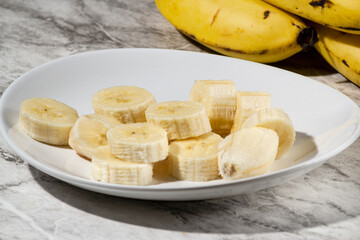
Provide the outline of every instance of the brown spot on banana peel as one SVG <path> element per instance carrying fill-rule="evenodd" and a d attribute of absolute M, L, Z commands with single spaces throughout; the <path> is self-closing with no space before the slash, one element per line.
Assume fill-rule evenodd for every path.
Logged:
<path fill-rule="evenodd" d="M 339 27 L 337 28 L 347 30 L 356 31 L 360 31 L 360 28 L 345 27 L 344 27 Z"/>
<path fill-rule="evenodd" d="M 342 62 L 345 66 L 349 67 L 349 66 L 345 59 L 343 59 Z"/>
<path fill-rule="evenodd" d="M 334 5 L 333 4 L 330 0 L 311 0 L 313 1 L 309 2 L 310 5 L 315 8 L 317 7 L 326 8 L 324 7 L 329 8 L 330 8 Z"/>
<path fill-rule="evenodd" d="M 297 44 L 298 44 L 302 47 L 303 51 L 307 51 L 309 49 L 314 46 L 314 45 L 318 40 L 317 34 L 315 30 L 316 29 L 311 26 L 308 26 L 300 31 L 297 38 Z"/>
<path fill-rule="evenodd" d="M 271 11 L 268 10 L 264 11 L 264 15 L 263 19 L 267 19 L 270 14 L 270 12 Z"/>
<path fill-rule="evenodd" d="M 210 24 L 210 26 L 212 26 L 216 20 L 219 13 L 221 9 L 219 7 L 213 16 L 212 20 Z"/>
<path fill-rule="evenodd" d="M 342 60 L 338 57 L 324 45 L 322 44 L 321 44 L 324 49 L 333 57 L 339 60 L 341 60 L 341 62 L 348 66 L 349 68 L 349 66 L 345 60 L 343 59 Z M 353 69 L 352 69 L 356 74 L 360 76 L 360 71 Z M 344 62 L 345 61 L 345 64 Z"/>
<path fill-rule="evenodd" d="M 301 29 L 301 27 L 293 22 L 291 22 L 292 25 L 298 27 L 296 28 Z"/>

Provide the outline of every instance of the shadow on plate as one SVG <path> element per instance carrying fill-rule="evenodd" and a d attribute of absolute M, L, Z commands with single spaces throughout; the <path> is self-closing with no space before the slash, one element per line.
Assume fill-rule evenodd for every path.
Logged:
<path fill-rule="evenodd" d="M 106 195 L 89 191 L 70 185 L 45 174 L 30 166 L 31 173 L 39 185 L 53 196 L 71 206 L 91 214 L 116 221 L 139 226 L 185 232 L 208 233 L 221 233 L 225 234 L 240 233 L 252 234 L 269 232 L 292 231 L 304 228 L 308 228 L 344 220 L 360 214 L 360 202 L 355 209 L 356 213 L 347 213 L 342 207 L 342 203 L 353 201 L 347 199 L 346 189 L 339 189 L 335 186 L 328 185 L 331 179 L 324 182 L 324 178 L 329 178 L 328 173 L 319 168 L 306 175 L 276 187 L 252 193 L 244 194 L 233 197 L 200 201 L 179 202 L 149 201 L 121 198 Z M 297 133 L 297 141 L 307 142 L 304 154 L 304 159 L 311 155 L 316 154 L 316 147 L 312 140 L 311 136 L 301 133 Z M 334 193 L 342 198 L 332 197 Z"/>

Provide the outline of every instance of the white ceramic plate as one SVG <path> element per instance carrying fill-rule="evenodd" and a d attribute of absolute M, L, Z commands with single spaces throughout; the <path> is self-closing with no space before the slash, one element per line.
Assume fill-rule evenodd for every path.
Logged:
<path fill-rule="evenodd" d="M 332 88 L 305 77 L 269 66 L 221 56 L 183 51 L 152 49 L 113 49 L 77 54 L 55 60 L 31 70 L 18 79 L 6 90 L 1 99 L 0 110 L 1 134 L 16 153 L 36 168 L 54 177 L 82 188 L 111 195 L 141 199 L 162 200 L 194 200 L 224 197 L 271 187 L 301 175 L 319 166 L 331 157 L 343 150 L 356 140 L 360 133 L 360 111 L 358 106 L 347 97 Z M 269 91 L 272 96 L 272 106 L 280 108 L 287 112 L 293 121 L 297 135 L 296 142 L 290 151 L 281 159 L 275 161 L 269 174 L 235 181 L 216 180 L 208 182 L 199 182 L 177 181 L 171 178 L 165 180 L 161 177 L 155 179 L 151 186 L 126 186 L 96 182 L 90 179 L 91 163 L 75 154 L 71 149 L 52 146 L 40 143 L 24 135 L 17 126 L 19 109 L 22 100 L 33 97 L 47 97 L 56 99 L 77 109 L 80 114 L 92 113 L 91 98 L 96 91 L 107 87 L 119 85 L 133 85 L 142 87 L 152 92 L 158 102 L 168 100 L 186 100 L 194 79 L 232 79 L 236 84 L 238 90 L 261 91 Z"/>

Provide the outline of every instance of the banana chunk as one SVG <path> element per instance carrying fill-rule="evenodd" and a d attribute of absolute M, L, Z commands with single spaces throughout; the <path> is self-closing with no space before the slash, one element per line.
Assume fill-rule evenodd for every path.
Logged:
<path fill-rule="evenodd" d="M 91 159 L 94 150 L 101 146 L 104 146 L 108 144 L 107 140 L 106 135 L 107 130 L 119 124 L 121 124 L 119 120 L 114 117 L 109 116 L 95 113 L 96 114 L 91 114 L 82 116 L 78 119 L 72 128 L 70 132 L 69 139 L 69 146 L 73 149 L 79 154 L 88 158 Z"/>
<path fill-rule="evenodd" d="M 170 174 L 174 177 L 181 180 L 198 181 L 207 181 L 215 179 L 219 177 L 218 162 L 217 154 L 218 152 L 218 145 L 223 139 L 218 135 L 211 132 L 198 137 L 181 140 L 176 140 L 170 143 L 169 150 L 169 155 L 167 159 L 169 166 Z"/>
<path fill-rule="evenodd" d="M 168 143 L 166 131 L 160 127 L 149 123 L 132 123 L 130 124 L 122 124 L 108 130 L 107 133 L 107 137 L 112 154 L 125 161 L 128 161 L 140 163 L 150 163 L 163 160 L 167 157 L 168 151 Z"/>
<path fill-rule="evenodd" d="M 232 133 L 237 131 L 241 129 L 241 126 L 244 121 L 252 114 L 263 109 L 265 109 L 270 108 L 271 102 L 271 98 L 269 93 L 268 92 L 258 91 L 238 91 L 236 94 L 236 110 L 234 119 L 234 123 L 231 130 Z"/>
<path fill-rule="evenodd" d="M 97 148 L 92 156 L 92 178 L 97 181 L 109 183 L 113 183 L 127 185 L 149 185 L 152 181 L 152 176 L 153 172 L 152 168 L 152 164 L 135 163 L 131 162 L 124 161 L 117 158 L 111 154 L 109 146 L 104 146 Z"/>
<path fill-rule="evenodd" d="M 214 132 L 221 135 L 225 135 L 229 134 L 234 119 L 236 104 L 236 88 L 234 82 L 230 80 L 196 80 L 192 88 L 190 93 L 189 100 L 192 101 L 198 102 L 204 105 L 211 124 L 212 130 Z"/>
<path fill-rule="evenodd" d="M 164 102 L 152 105 L 145 111 L 147 122 L 160 126 L 167 132 L 169 140 L 184 139 L 192 137 L 196 137 L 211 131 L 210 122 L 205 110 L 205 107 L 199 103 L 195 102 L 185 101 L 171 101 L 167 102 Z"/>
<path fill-rule="evenodd" d="M 246 119 L 240 128 L 243 129 L 254 127 L 261 127 L 268 128 L 274 130 L 278 134 L 279 138 L 279 143 L 278 150 L 276 158 L 277 159 L 281 157 L 290 149 L 293 144 L 295 140 L 295 130 L 292 122 L 288 115 L 282 110 L 277 108 L 272 108 L 268 109 L 264 109 L 253 114 Z"/>
<path fill-rule="evenodd" d="M 275 131 L 266 128 L 254 127 L 255 128 L 244 129 L 231 134 L 224 139 L 219 145 L 218 159 L 218 163 L 221 176 L 226 180 L 232 180 L 260 175 L 266 173 L 273 162 L 277 153 L 279 138 Z"/>
<path fill-rule="evenodd" d="M 137 87 L 133 86 L 118 86 L 101 90 L 94 94 L 92 101 L 92 105 L 96 113 L 109 115 L 117 118 L 123 123 L 145 122 L 145 111 L 150 105 L 155 103 L 155 99 L 153 95 L 148 91 L 142 88 Z"/>
<path fill-rule="evenodd" d="M 20 126 L 27 135 L 36 140 L 46 143 L 56 145 L 68 145 L 69 133 L 79 116 L 76 110 L 65 104 L 49 98 L 32 98 L 26 100 L 21 104 L 20 111 Z"/>

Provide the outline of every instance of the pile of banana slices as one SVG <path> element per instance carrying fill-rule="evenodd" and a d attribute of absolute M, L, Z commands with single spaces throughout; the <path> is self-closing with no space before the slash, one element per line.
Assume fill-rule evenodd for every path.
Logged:
<path fill-rule="evenodd" d="M 268 92 L 255 92 L 237 91 L 234 83 L 229 80 L 196 80 L 191 90 L 189 101 L 172 101 L 156 103 L 154 96 L 148 91 L 142 88 L 133 86 L 117 86 L 101 90 L 93 95 L 92 103 L 95 113 L 79 117 L 77 111 L 68 105 L 49 98 L 33 98 L 25 100 L 20 107 L 20 126 L 27 135 L 40 142 L 55 145 L 68 145 L 80 155 L 92 161 L 92 177 L 95 181 L 128 185 L 150 185 L 153 181 L 153 173 L 163 171 L 180 180 L 195 181 L 210 181 L 221 177 L 226 180 L 239 179 L 263 174 L 267 172 L 274 160 L 284 155 L 293 145 L 295 138 L 295 131 L 289 116 L 280 109 L 271 108 L 271 98 Z"/>

